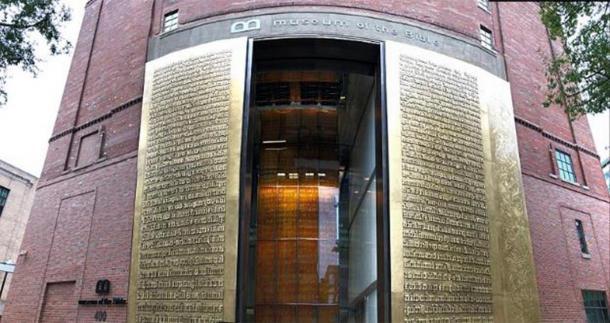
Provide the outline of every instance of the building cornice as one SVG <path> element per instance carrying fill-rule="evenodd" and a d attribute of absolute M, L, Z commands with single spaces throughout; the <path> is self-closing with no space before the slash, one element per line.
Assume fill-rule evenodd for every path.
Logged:
<path fill-rule="evenodd" d="M 113 115 L 126 109 L 137 104 L 142 102 L 142 97 L 140 96 L 118 106 L 114 108 L 107 113 L 80 125 L 67 129 L 56 134 L 51 136 L 48 143 L 50 143 L 62 137 L 94 125 L 112 117 Z"/>
<path fill-rule="evenodd" d="M 29 186 L 33 186 L 39 178 L 21 169 L 1 160 L 0 161 L 0 173 L 4 174 L 9 177 L 13 179 L 18 180 L 24 183 Z"/>
<path fill-rule="evenodd" d="M 579 189 L 575 186 L 567 185 L 562 185 L 552 180 L 545 178 L 534 173 L 528 171 L 522 170 L 521 173 L 526 176 L 548 183 L 553 185 L 556 187 L 568 190 L 574 192 L 579 193 L 586 196 L 603 202 L 610 203 L 610 198 L 598 195 L 585 190 Z"/>
<path fill-rule="evenodd" d="M 543 137 L 547 138 L 555 142 L 563 145 L 575 150 L 577 150 L 596 158 L 596 159 L 600 159 L 600 156 L 595 152 L 577 143 L 565 140 L 545 130 L 540 126 L 536 124 L 521 117 L 515 116 L 515 122 L 530 129 L 535 131 L 541 133 Z"/>

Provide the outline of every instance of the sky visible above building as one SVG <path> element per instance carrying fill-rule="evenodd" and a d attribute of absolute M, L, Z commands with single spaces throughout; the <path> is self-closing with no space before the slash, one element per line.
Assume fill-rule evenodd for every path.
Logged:
<path fill-rule="evenodd" d="M 14 67 L 9 69 L 9 77 L 6 87 L 9 101 L 6 106 L 0 108 L 0 152 L 0 159 L 10 163 L 36 176 L 40 176 L 47 150 L 48 144 L 59 107 L 72 56 L 72 52 L 68 55 L 50 56 L 43 45 L 39 53 L 43 61 L 38 65 L 40 72 L 36 78 L 31 74 Z M 604 113 L 588 117 L 598 153 L 602 160 L 610 156 L 610 110 Z M 85 1 L 79 0 L 63 0 L 72 9 L 73 19 L 64 27 L 64 36 L 75 46 L 84 12 Z"/>

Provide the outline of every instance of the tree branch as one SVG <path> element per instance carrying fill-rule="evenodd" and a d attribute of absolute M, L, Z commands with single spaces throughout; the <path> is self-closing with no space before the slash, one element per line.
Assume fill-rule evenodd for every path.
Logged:
<path fill-rule="evenodd" d="M 43 23 L 44 21 L 49 19 L 49 14 L 46 14 L 43 18 L 36 22 L 32 24 L 25 25 L 13 24 L 2 22 L 0 22 L 0 26 L 3 27 L 13 28 L 22 29 L 26 29 L 30 28 L 35 27 Z"/>
<path fill-rule="evenodd" d="M 564 92 L 564 94 L 567 98 L 571 98 L 586 92 L 590 89 L 594 87 L 598 87 L 603 85 L 609 81 L 610 79 L 607 78 L 598 82 L 590 83 L 587 87 L 580 89 L 576 92 L 568 94 L 569 93 Z"/>

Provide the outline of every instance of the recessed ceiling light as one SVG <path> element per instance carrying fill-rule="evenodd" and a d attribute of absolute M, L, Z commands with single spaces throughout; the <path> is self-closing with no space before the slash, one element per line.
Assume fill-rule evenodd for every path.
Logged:
<path fill-rule="evenodd" d="M 266 140 L 261 143 L 265 144 L 273 144 L 286 143 L 286 140 Z"/>

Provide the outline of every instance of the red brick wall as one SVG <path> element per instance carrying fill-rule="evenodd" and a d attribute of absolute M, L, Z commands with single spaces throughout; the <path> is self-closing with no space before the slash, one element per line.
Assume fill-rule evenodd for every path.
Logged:
<path fill-rule="evenodd" d="M 49 283 L 46 287 L 42 308 L 41 318 L 40 321 L 47 323 L 61 323 L 76 322 L 76 310 L 74 290 L 74 282 L 61 282 L 57 283 Z"/>
<path fill-rule="evenodd" d="M 152 0 L 132 1 L 123 1 L 98 0 L 90 1 L 86 8 L 82 27 L 76 46 L 70 70 L 53 133 L 54 136 L 105 117 L 113 110 L 130 101 L 142 97 L 144 71 L 152 8 Z M 104 139 L 103 155 L 107 158 L 112 158 L 137 149 L 140 104 L 137 103 L 105 120 L 75 131 L 73 136 L 69 134 L 51 142 L 42 175 L 42 179 L 50 179 L 66 173 L 66 165 L 70 168 L 74 166 L 80 137 L 87 134 L 94 127 L 105 126 L 109 128 Z"/>
<path fill-rule="evenodd" d="M 125 156 L 123 160 L 115 160 L 74 177 L 40 188 L 37 194 L 21 248 L 28 254 L 19 257 L 8 299 L 3 322 L 37 322 L 37 316 L 42 306 L 41 292 L 47 283 L 75 281 L 75 296 L 69 300 L 74 306 L 79 299 L 97 299 L 95 288 L 97 280 L 105 278 L 110 280 L 112 285 L 109 297 L 127 297 L 128 274 L 131 252 L 131 238 L 133 219 L 136 178 L 136 159 L 133 153 Z M 111 322 L 125 322 L 126 312 L 126 305 L 110 305 L 106 310 Z M 79 322 L 94 322 L 95 306 L 78 306 Z"/>
<path fill-rule="evenodd" d="M 432 1 L 408 0 L 373 1 L 369 0 L 351 0 L 347 1 L 337 0 L 256 0 L 238 1 L 224 0 L 210 1 L 188 0 L 162 0 L 157 2 L 154 21 L 153 34 L 159 33 L 163 14 L 176 9 L 180 9 L 179 23 L 184 24 L 221 14 L 266 8 L 287 7 L 297 7 L 306 8 L 312 6 L 327 6 L 329 10 L 362 9 L 374 12 L 385 13 L 404 17 L 434 25 L 465 35 L 478 39 L 480 23 L 491 29 L 492 25 L 492 15 L 477 7 L 477 0 Z"/>
<path fill-rule="evenodd" d="M 607 202 L 591 197 L 584 196 L 580 192 L 570 190 L 531 176 L 524 176 L 524 186 L 531 231 L 541 306 L 542 318 L 547 322 L 585 322 L 584 311 L 581 289 L 604 290 L 610 296 L 610 289 L 608 283 L 610 279 L 608 268 L 610 251 L 609 228 L 608 216 L 610 210 Z M 591 259 L 586 259 L 582 257 L 574 222 L 575 219 L 580 219 L 583 224 Z"/>
<path fill-rule="evenodd" d="M 159 33 L 163 14 L 176 8 L 180 9 L 179 22 L 184 24 L 226 13 L 284 6 L 298 6 L 303 10 L 315 5 L 332 10 L 383 13 L 404 17 L 442 28 L 477 41 L 480 24 L 493 30 L 497 52 L 505 57 L 516 117 L 523 122 L 516 124 L 539 286 L 543 318 L 548 321 L 582 321 L 584 317 L 580 289 L 584 288 L 608 290 L 609 250 L 608 194 L 605 188 L 599 163 L 595 156 L 581 150 L 595 151 L 591 133 L 584 117 L 571 124 L 560 107 L 543 109 L 545 82 L 543 61 L 552 54 L 546 32 L 538 19 L 536 3 L 491 3 L 490 13 L 478 7 L 476 0 L 438 1 L 400 0 L 389 1 L 353 0 L 250 0 L 246 1 L 156 0 L 125 1 L 111 0 L 90 0 L 88 4 L 47 156 L 39 188 L 22 246 L 27 255 L 20 256 L 3 322 L 35 322 L 44 304 L 45 286 L 50 283 L 74 281 L 75 299 L 95 299 L 95 281 L 105 277 L 112 282 L 111 296 L 123 297 L 127 295 L 136 172 L 136 160 L 144 68 L 148 37 Z M 553 156 L 549 148 L 559 148 L 572 155 L 579 187 L 548 175 L 556 174 Z M 99 131 L 100 158 L 91 164 L 75 165 L 81 138 L 94 132 Z M 573 225 L 574 218 L 582 219 L 590 242 L 591 259 L 584 259 L 580 255 Z M 125 321 L 126 307 L 112 305 L 108 310 L 108 321 L 116 322 Z M 96 307 L 78 306 L 78 321 L 93 321 Z M 65 248 L 56 248 L 59 242 L 65 244 Z"/>
<path fill-rule="evenodd" d="M 584 310 L 581 289 L 604 290 L 610 297 L 609 254 L 610 235 L 608 193 L 604 185 L 599 159 L 588 153 L 574 149 L 576 144 L 590 151 L 595 151 L 591 133 L 587 120 L 583 117 L 570 124 L 561 107 L 542 108 L 546 86 L 544 61 L 553 56 L 546 32 L 537 15 L 537 3 L 511 2 L 499 2 L 494 4 L 500 14 L 504 55 L 506 61 L 508 78 L 511 85 L 513 103 L 516 116 L 534 125 L 536 129 L 517 123 L 517 131 L 525 193 L 536 267 L 542 318 L 545 322 L 585 322 Z M 557 148 L 571 155 L 579 186 L 567 183 L 549 174 L 558 175 L 554 152 Z M 580 219 L 583 223 L 591 255 L 590 260 L 582 257 L 574 223 L 574 219 Z"/>

